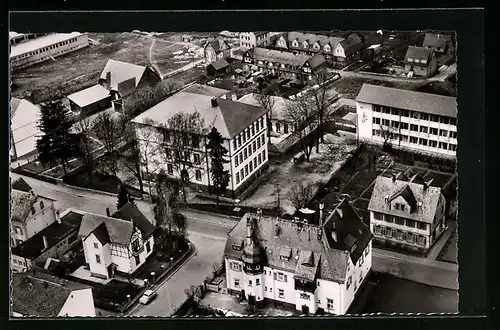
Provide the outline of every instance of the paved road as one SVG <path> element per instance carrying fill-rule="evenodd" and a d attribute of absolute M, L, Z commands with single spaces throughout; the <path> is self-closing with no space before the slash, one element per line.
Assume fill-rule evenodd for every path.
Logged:
<path fill-rule="evenodd" d="M 188 211 L 183 211 L 188 218 L 188 237 L 197 248 L 198 253 L 168 279 L 158 290 L 158 297 L 149 306 L 139 306 L 131 311 L 132 315 L 168 316 L 181 304 L 185 297 L 184 290 L 193 284 L 200 284 L 213 269 L 214 263 L 221 263 L 226 234 L 236 224 L 235 220 L 220 216 L 214 216 L 202 212 Z M 457 290 L 458 286 L 457 278 L 458 274 L 458 266 L 454 264 L 410 256 L 390 251 L 373 248 L 373 269 L 382 272 L 388 272 L 400 277 L 426 284 Z M 22 177 L 34 188 L 37 193 L 57 200 L 56 207 L 61 209 L 74 208 L 105 215 L 105 210 L 108 206 L 111 212 L 115 211 L 116 197 L 61 185 L 54 185 L 24 176 Z M 150 204 L 143 201 L 136 201 L 138 207 L 149 219 L 153 219 L 153 212 Z M 14 181 L 19 175 L 11 173 Z"/>

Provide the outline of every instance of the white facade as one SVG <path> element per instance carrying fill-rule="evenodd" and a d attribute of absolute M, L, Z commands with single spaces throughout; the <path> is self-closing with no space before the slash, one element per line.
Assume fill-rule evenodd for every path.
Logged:
<path fill-rule="evenodd" d="M 432 154 L 452 157 L 456 156 L 457 144 L 458 144 L 456 118 L 402 109 L 398 109 L 361 102 L 356 102 L 358 123 L 357 122 L 358 138 L 362 140 L 382 144 L 389 135 L 393 137 L 388 139 L 393 147 L 407 149 Z"/>
<path fill-rule="evenodd" d="M 340 283 L 320 278 L 316 279 L 316 289 L 314 294 L 295 289 L 295 282 L 294 273 L 281 269 L 264 266 L 264 270 L 262 274 L 258 275 L 246 274 L 243 270 L 244 265 L 242 261 L 233 259 L 225 258 L 227 288 L 236 291 L 240 291 L 245 290 L 245 295 L 254 295 L 257 301 L 268 299 L 290 304 L 295 306 L 296 310 L 302 311 L 304 305 L 307 306 L 310 313 L 315 313 L 319 307 L 329 314 L 343 315 L 346 313 L 363 281 L 371 269 L 372 261 L 371 240 L 367 247 L 355 266 L 347 255 L 348 262 L 348 266 L 344 282 Z"/>
<path fill-rule="evenodd" d="M 227 157 L 228 163 L 224 164 L 225 169 L 228 170 L 231 177 L 227 189 L 235 191 L 249 178 L 267 164 L 268 160 L 268 154 L 266 120 L 266 115 L 263 115 L 230 141 L 227 138 L 224 142 L 224 146 L 228 151 Z M 151 126 L 146 126 L 139 123 L 136 127 L 137 136 L 142 153 L 147 154 L 150 175 L 158 172 L 161 168 L 170 176 L 178 178 L 180 174 L 178 170 L 179 166 L 167 160 L 163 153 L 165 152 L 163 148 L 168 149 L 168 140 L 157 130 L 151 129 Z M 190 182 L 207 187 L 212 182 L 210 170 L 210 158 L 204 144 L 208 142 L 205 137 L 200 137 L 198 147 L 194 147 L 192 138 L 189 147 L 182 148 L 187 154 L 187 158 L 190 162 L 188 169 Z M 146 167 L 143 165 L 143 172 L 146 172 Z"/>
<path fill-rule="evenodd" d="M 103 245 L 93 232 L 83 241 L 85 259 L 90 269 L 91 274 L 96 277 L 111 278 L 115 270 L 127 274 L 131 274 L 144 263 L 147 257 L 153 252 L 154 244 L 154 239 L 152 235 L 144 242 L 140 232 L 137 228 L 132 236 L 131 243 L 127 246 L 116 244 L 109 242 Z M 134 254 L 133 244 L 136 239 L 139 241 L 139 252 Z M 114 268 L 109 267 L 114 263 Z"/>
<path fill-rule="evenodd" d="M 27 67 L 80 49 L 89 46 L 88 35 L 75 32 L 73 33 L 67 34 L 56 33 L 33 39 L 11 46 L 11 55 L 10 53 L 11 67 L 14 69 Z"/>
<path fill-rule="evenodd" d="M 17 272 L 22 273 L 27 271 L 31 269 L 32 267 L 32 261 L 21 256 L 18 256 L 11 253 L 11 269 L 13 272 Z"/>
<path fill-rule="evenodd" d="M 259 32 L 257 36 L 254 32 L 241 32 L 239 36 L 240 38 L 240 46 L 243 47 L 247 48 L 260 47 L 265 47 L 269 45 L 270 43 L 270 34 L 271 33 L 267 32 L 260 34 Z"/>

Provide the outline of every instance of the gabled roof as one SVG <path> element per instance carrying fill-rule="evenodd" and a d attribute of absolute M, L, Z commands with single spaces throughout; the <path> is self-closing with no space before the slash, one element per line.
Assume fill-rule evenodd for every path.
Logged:
<path fill-rule="evenodd" d="M 340 43 L 344 50 L 345 56 L 349 56 L 355 53 L 360 50 L 364 47 L 363 41 L 361 39 L 357 34 L 353 33 L 346 39 L 340 42 Z"/>
<path fill-rule="evenodd" d="M 215 70 L 219 70 L 225 68 L 229 66 L 229 63 L 224 59 L 220 59 L 216 61 L 215 61 L 210 64 Z"/>
<path fill-rule="evenodd" d="M 452 42 L 452 39 L 450 35 L 435 33 L 426 33 L 424 38 L 423 45 L 425 47 L 437 48 L 441 48 L 446 51 L 446 47 Z"/>
<path fill-rule="evenodd" d="M 61 223 L 55 222 L 50 225 L 16 247 L 11 248 L 12 254 L 23 257 L 27 259 L 32 260 L 41 255 L 46 250 L 57 244 L 63 239 L 73 232 L 78 231 L 83 215 L 72 211 L 71 211 L 62 216 L 61 217 Z M 47 249 L 44 246 L 43 239 L 44 235 L 46 237 L 48 246 Z"/>
<path fill-rule="evenodd" d="M 21 177 L 20 176 L 17 180 L 12 183 L 12 189 L 24 192 L 29 192 L 34 189 Z"/>
<path fill-rule="evenodd" d="M 16 151 L 17 158 L 36 150 L 36 140 L 43 134 L 38 127 L 38 121 L 41 117 L 41 113 L 39 107 L 24 99 L 17 99 L 13 98 L 11 102 L 11 129 Z"/>
<path fill-rule="evenodd" d="M 318 269 L 317 272 L 319 278 L 344 283 L 346 276 L 347 262 L 348 254 L 343 250 L 331 249 L 324 238 L 323 231 L 319 226 L 294 222 L 277 218 L 263 216 L 257 220 L 255 230 L 255 239 L 264 251 L 266 263 L 271 267 L 288 271 L 293 273 L 298 269 L 301 276 L 309 276 L 311 272 L 301 268 L 306 266 L 302 265 L 305 255 L 301 258 L 301 251 L 305 252 L 310 251 L 314 253 L 314 262 Z M 252 217 L 259 217 L 255 214 L 247 213 L 229 233 L 224 252 L 224 256 L 228 258 L 242 260 L 243 251 L 234 250 L 232 245 L 245 239 L 247 231 L 247 218 Z M 280 257 L 282 246 L 290 247 L 291 251 L 291 256 L 288 260 Z M 301 265 L 297 268 L 299 258 Z M 276 237 L 276 226 L 279 229 Z"/>
<path fill-rule="evenodd" d="M 440 115 L 452 118 L 457 118 L 457 103 L 455 97 L 451 97 L 419 92 L 381 86 L 377 85 L 363 84 L 361 89 L 356 98 L 357 102 L 373 104 L 426 113 Z"/>
<path fill-rule="evenodd" d="M 112 217 L 130 221 L 136 226 L 138 227 L 141 232 L 143 239 L 147 238 L 154 232 L 155 228 L 153 225 L 136 206 L 129 202 L 128 202 L 123 206 L 116 212 L 112 216 Z"/>
<path fill-rule="evenodd" d="M 312 281 L 315 279 L 317 272 L 318 268 L 320 265 L 321 258 L 321 254 L 315 255 L 314 251 L 306 250 L 301 250 L 298 257 L 297 264 L 294 274 L 294 278 L 300 278 Z"/>
<path fill-rule="evenodd" d="M 373 235 L 368 227 L 353 205 L 349 200 L 344 199 L 337 205 L 325 222 L 324 226 L 325 234 L 327 240 L 330 248 L 344 251 L 348 249 L 352 262 L 355 264 L 361 256 L 371 240 Z M 336 232 L 336 239 L 332 236 L 332 232 Z M 352 250 L 355 242 L 356 247 Z"/>
<path fill-rule="evenodd" d="M 107 231 L 105 223 L 103 222 L 95 228 L 92 232 L 94 235 L 99 241 L 103 246 L 109 243 L 111 243 L 111 241 Z"/>
<path fill-rule="evenodd" d="M 105 88 L 101 85 L 98 84 L 93 86 L 75 93 L 66 97 L 80 107 L 84 107 L 102 100 L 110 96 L 110 92 Z"/>
<path fill-rule="evenodd" d="M 431 49 L 423 47 L 413 46 L 409 46 L 406 53 L 405 59 L 405 63 L 410 63 L 414 64 L 415 59 L 421 60 L 425 60 L 427 62 L 425 63 L 418 63 L 427 67 L 430 63 L 431 57 L 434 51 Z M 408 60 L 410 59 L 414 60 L 413 61 Z"/>
<path fill-rule="evenodd" d="M 37 50 L 41 48 L 51 46 L 63 41 L 64 41 L 84 35 L 82 33 L 76 32 L 72 32 L 70 33 L 52 33 L 33 39 L 10 46 L 10 58 Z"/>
<path fill-rule="evenodd" d="M 325 64 L 327 62 L 322 54 L 317 54 L 308 59 L 308 61 L 310 66 L 313 70 Z"/>
<path fill-rule="evenodd" d="M 11 217 L 12 221 L 16 221 L 23 222 L 27 219 L 30 214 L 32 206 L 36 203 L 37 197 L 33 192 L 28 192 L 17 190 L 12 190 L 11 195 Z"/>
<path fill-rule="evenodd" d="M 425 185 L 396 179 L 380 176 L 375 181 L 374 189 L 369 203 L 368 210 L 407 218 L 428 223 L 432 223 L 434 219 L 441 194 L 441 188 L 432 186 L 425 187 Z M 392 200 L 400 196 L 412 206 L 416 206 L 410 212 L 391 209 L 388 202 L 386 201 L 386 197 Z"/>
<path fill-rule="evenodd" d="M 292 66 L 301 67 L 303 66 L 305 62 L 309 60 L 310 56 L 302 54 L 295 54 L 288 52 L 258 47 L 253 48 L 248 50 L 246 54 L 252 58 L 256 60 L 273 62 L 277 62 L 281 64 L 287 64 Z"/>
<path fill-rule="evenodd" d="M 182 92 L 192 93 L 194 94 L 205 95 L 215 97 L 221 97 L 227 93 L 228 91 L 223 89 L 217 88 L 212 86 L 195 83 L 182 90 Z"/>
<path fill-rule="evenodd" d="M 212 108 L 212 97 L 205 95 L 194 94 L 182 91 L 154 106 L 132 120 L 136 123 L 143 123 L 147 117 L 160 125 L 168 125 L 168 119 L 175 114 L 181 112 L 191 114 L 197 112 L 200 114 L 205 126 L 207 130 L 215 126 L 225 139 L 231 139 L 241 132 L 266 113 L 264 109 L 254 106 L 234 101 L 217 98 L 217 106 Z"/>
<path fill-rule="evenodd" d="M 86 213 L 83 217 L 78 235 L 83 240 L 87 238 L 92 232 L 95 236 L 100 235 L 103 228 L 99 227 L 104 223 L 104 224 L 109 240 L 101 235 L 102 240 L 110 243 L 127 246 L 130 244 L 134 226 L 132 221 L 98 215 L 90 213 Z"/>
<path fill-rule="evenodd" d="M 283 120 L 285 119 L 285 115 L 288 104 L 295 102 L 293 101 L 282 97 L 271 95 L 273 96 L 269 96 L 273 99 L 273 116 L 278 119 Z M 251 93 L 245 95 L 241 97 L 238 101 L 239 102 L 252 105 L 258 107 L 262 107 L 257 100 L 257 93 Z"/>
<path fill-rule="evenodd" d="M 255 31 L 253 32 L 256 37 L 263 35 L 267 33 L 269 33 L 269 31 Z"/>
<path fill-rule="evenodd" d="M 217 39 L 208 41 L 204 48 L 208 47 L 209 44 L 212 47 L 216 53 L 219 53 L 230 49 L 230 47 L 227 42 L 224 39 L 218 38 Z"/>
<path fill-rule="evenodd" d="M 313 45 L 314 43 L 319 42 L 320 50 L 324 51 L 323 48 L 326 44 L 330 45 L 331 49 L 330 53 L 334 51 L 334 49 L 338 44 L 344 40 L 344 38 L 335 37 L 319 34 L 306 33 L 298 32 L 287 32 L 284 36 L 288 43 L 288 47 L 292 49 L 297 49 L 302 48 L 302 42 L 307 41 L 309 45 Z M 293 47 L 292 43 L 294 40 L 298 40 L 299 46 L 297 47 Z M 311 50 L 312 48 L 308 49 Z"/>
<path fill-rule="evenodd" d="M 147 67 L 120 61 L 109 59 L 104 69 L 101 74 L 100 78 L 105 80 L 108 72 L 111 72 L 111 76 L 110 89 L 117 91 L 118 89 L 118 85 L 135 77 L 135 87 L 137 87 Z"/>

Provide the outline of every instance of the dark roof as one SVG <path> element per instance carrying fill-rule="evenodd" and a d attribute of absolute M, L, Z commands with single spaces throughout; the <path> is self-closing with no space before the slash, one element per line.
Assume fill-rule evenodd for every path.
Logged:
<path fill-rule="evenodd" d="M 212 86 L 195 83 L 182 90 L 182 92 L 192 93 L 194 94 L 205 95 L 215 97 L 220 97 L 226 94 L 228 91 L 224 89 L 217 88 Z"/>
<path fill-rule="evenodd" d="M 34 259 L 47 249 L 44 248 L 43 239 L 44 235 L 46 237 L 49 248 L 59 243 L 63 239 L 73 232 L 78 231 L 84 215 L 71 211 L 61 217 L 61 222 L 60 224 L 56 221 L 21 244 L 11 249 L 12 254 L 20 256 L 30 260 Z"/>
<path fill-rule="evenodd" d="M 314 252 L 309 250 L 300 250 L 298 258 L 296 267 L 294 273 L 294 278 L 300 278 L 312 281 L 316 278 L 317 272 L 320 265 L 321 257 L 321 253 L 316 256 Z"/>
<path fill-rule="evenodd" d="M 230 47 L 226 41 L 220 38 L 216 38 L 218 39 L 208 41 L 206 45 L 205 44 L 205 48 L 209 46 L 207 45 L 211 45 L 215 52 L 218 53 L 225 51 L 230 49 Z"/>
<path fill-rule="evenodd" d="M 110 238 L 107 231 L 105 223 L 103 222 L 92 231 L 92 232 L 96 237 L 102 245 L 106 245 L 106 244 L 111 242 Z"/>
<path fill-rule="evenodd" d="M 36 203 L 37 197 L 33 192 L 26 192 L 18 190 L 11 190 L 11 219 L 14 221 L 24 222 L 30 214 L 32 206 Z"/>
<path fill-rule="evenodd" d="M 345 251 L 330 248 L 325 238 L 321 227 L 309 224 L 298 223 L 278 218 L 262 216 L 256 220 L 255 233 L 255 241 L 263 250 L 266 264 L 273 268 L 285 270 L 293 273 L 297 270 L 302 277 L 309 277 L 315 271 L 307 268 L 308 251 L 313 252 L 314 267 L 317 267 L 317 277 L 342 283 L 346 280 L 347 261 L 348 255 Z M 224 253 L 225 258 L 243 260 L 243 250 L 236 251 L 232 245 L 238 245 L 247 235 L 247 221 L 248 217 L 258 218 L 255 214 L 247 213 L 229 233 Z M 279 256 L 288 252 L 282 251 L 284 247 L 291 250 L 290 259 L 284 259 Z"/>
<path fill-rule="evenodd" d="M 457 103 L 455 97 L 451 97 L 412 91 L 376 85 L 364 84 L 361 89 L 356 98 L 357 102 L 380 105 L 432 114 L 440 115 L 453 118 L 457 118 Z"/>
<path fill-rule="evenodd" d="M 126 220 L 132 221 L 133 224 L 138 227 L 141 232 L 143 239 L 147 238 L 154 232 L 155 228 L 153 225 L 135 205 L 129 202 L 127 202 L 122 208 L 113 214 L 112 217 L 121 219 Z"/>
<path fill-rule="evenodd" d="M 431 57 L 433 53 L 433 49 L 431 49 L 423 47 L 413 46 L 409 46 L 405 57 L 405 63 L 409 63 L 427 66 L 430 64 Z M 421 60 L 425 60 L 427 62 L 423 63 L 415 63 L 415 59 Z M 411 58 L 414 61 L 410 61 Z"/>
<path fill-rule="evenodd" d="M 344 199 L 337 205 L 325 222 L 324 228 L 326 238 L 331 249 L 346 250 L 350 251 L 350 258 L 355 265 L 368 245 L 373 235 L 351 202 L 346 199 Z M 332 235 L 334 231 L 336 234 L 336 241 Z M 352 250 L 355 242 L 356 246 L 354 250 Z"/>
<path fill-rule="evenodd" d="M 256 37 L 260 36 L 264 34 L 269 33 L 269 31 L 255 31 L 253 32 Z"/>
<path fill-rule="evenodd" d="M 313 70 L 325 64 L 327 62 L 322 54 L 317 54 L 313 56 L 308 60 L 310 66 Z"/>
<path fill-rule="evenodd" d="M 220 59 L 216 61 L 211 63 L 210 65 L 216 70 L 219 70 L 225 68 L 229 66 L 229 63 L 224 59 Z"/>
<path fill-rule="evenodd" d="M 105 228 L 109 238 L 109 242 L 116 244 L 128 246 L 130 243 L 134 227 L 132 221 L 98 215 L 96 214 L 86 213 L 83 217 L 78 235 L 83 240 L 87 238 L 92 233 L 100 226 L 104 223 L 105 224 Z"/>
<path fill-rule="evenodd" d="M 362 49 L 364 46 L 363 42 L 360 37 L 356 34 L 351 34 L 348 38 L 340 42 L 341 46 L 343 47 L 344 51 L 346 57 L 351 55 Z"/>
<path fill-rule="evenodd" d="M 437 33 L 426 33 L 424 38 L 423 45 L 425 47 L 437 48 L 441 48 L 446 51 L 446 47 L 452 42 L 452 39 L 450 35 L 441 34 Z"/>
<path fill-rule="evenodd" d="M 50 275 L 42 273 L 37 273 L 36 277 L 26 274 L 12 273 L 12 311 L 22 314 L 23 316 L 54 317 L 58 316 L 65 303 L 73 291 L 91 288 L 82 284 L 64 281 L 64 286 L 60 284 L 60 279 Z"/>
<path fill-rule="evenodd" d="M 255 47 L 248 50 L 246 54 L 252 58 L 256 60 L 273 62 L 277 62 L 281 64 L 286 64 L 299 67 L 303 66 L 305 62 L 309 60 L 310 56 L 302 54 L 294 54 L 290 52 L 283 51 L 264 48 L 259 47 Z"/>
<path fill-rule="evenodd" d="M 368 207 L 368 210 L 407 218 L 428 223 L 433 223 L 440 197 L 442 196 L 441 187 L 430 186 L 398 179 L 394 180 L 388 177 L 379 176 L 375 181 L 374 187 Z M 392 200 L 400 196 L 413 208 L 409 212 L 397 210 L 390 207 L 385 198 Z"/>
<path fill-rule="evenodd" d="M 20 176 L 17 180 L 12 183 L 12 189 L 21 191 L 26 192 L 30 192 L 33 188 L 21 177 Z"/>

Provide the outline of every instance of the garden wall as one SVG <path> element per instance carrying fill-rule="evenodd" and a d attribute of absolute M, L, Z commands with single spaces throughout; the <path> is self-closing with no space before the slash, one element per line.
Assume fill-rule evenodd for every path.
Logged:
<path fill-rule="evenodd" d="M 23 175 L 49 183 L 53 184 L 57 184 L 61 181 L 58 179 L 41 174 L 37 174 L 29 171 L 24 170 L 21 168 L 12 168 L 11 171 L 17 174 Z"/>

